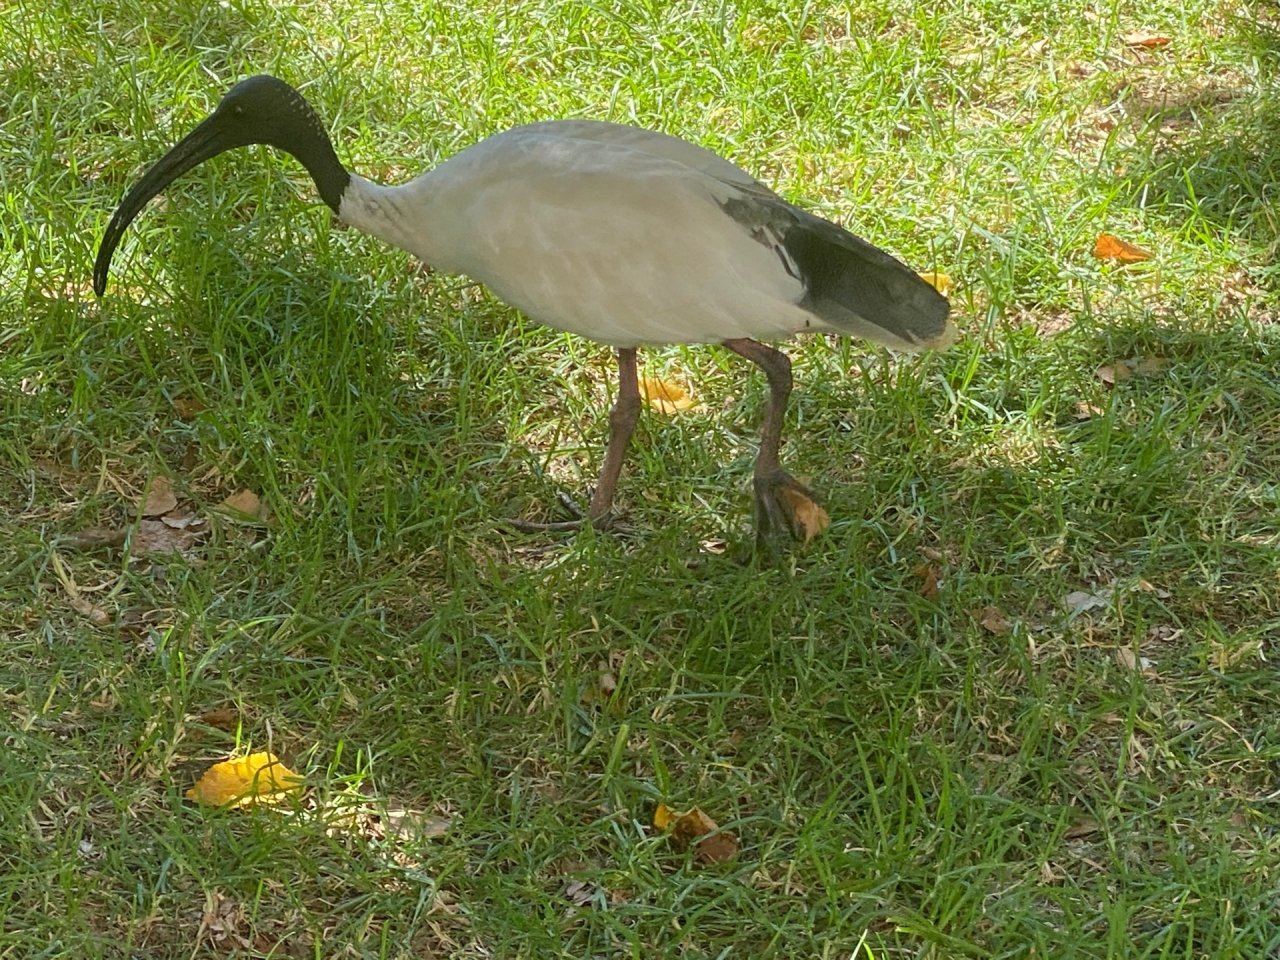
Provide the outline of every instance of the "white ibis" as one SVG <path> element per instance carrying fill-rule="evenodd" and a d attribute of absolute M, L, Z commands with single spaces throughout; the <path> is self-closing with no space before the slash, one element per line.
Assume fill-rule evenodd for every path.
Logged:
<path fill-rule="evenodd" d="M 545 121 L 493 135 L 401 186 L 380 186 L 345 169 L 316 112 L 298 91 L 277 78 L 261 74 L 231 87 L 213 113 L 161 158 L 129 192 L 114 213 L 97 254 L 93 284 L 99 297 L 105 291 L 111 258 L 126 228 L 149 201 L 180 175 L 227 149 L 265 143 L 294 155 L 310 173 L 324 202 L 345 222 L 406 250 L 436 269 L 469 275 L 535 320 L 617 348 L 620 379 L 604 461 L 584 522 L 607 527 L 621 465 L 641 407 L 635 351 L 642 344 L 718 342 L 758 365 L 767 377 L 770 391 L 754 473 L 756 547 L 770 554 L 807 535 L 797 511 L 812 510 L 812 492 L 786 472 L 778 462 L 781 431 L 792 381 L 787 355 L 763 343 L 807 331 L 856 335 L 901 350 L 946 346 L 955 336 L 946 300 L 902 262 L 840 227 L 791 205 L 731 162 L 682 139 L 630 126 L 583 120 Z M 540 526 L 565 528 L 583 521 Z"/>

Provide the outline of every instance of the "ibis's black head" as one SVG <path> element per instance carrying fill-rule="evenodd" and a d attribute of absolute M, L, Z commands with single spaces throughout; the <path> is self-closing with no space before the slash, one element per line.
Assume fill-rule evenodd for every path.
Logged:
<path fill-rule="evenodd" d="M 162 192 L 172 181 L 204 161 L 233 148 L 256 144 L 270 145 L 291 153 L 308 169 L 325 203 L 336 212 L 351 177 L 340 162 L 315 110 L 292 86 L 274 77 L 261 74 L 242 81 L 228 91 L 212 114 L 159 160 L 128 193 L 115 212 L 100 245 L 94 269 L 94 290 L 100 297 L 105 290 L 111 258 L 125 230 L 150 199 Z"/>

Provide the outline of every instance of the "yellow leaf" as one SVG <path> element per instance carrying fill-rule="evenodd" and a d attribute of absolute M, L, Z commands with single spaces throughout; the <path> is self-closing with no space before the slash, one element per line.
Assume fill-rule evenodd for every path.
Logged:
<path fill-rule="evenodd" d="M 639 382 L 640 392 L 653 410 L 668 415 L 691 408 L 695 404 L 687 388 L 676 382 L 656 378 L 642 377 Z"/>
<path fill-rule="evenodd" d="M 787 502 L 803 536 L 803 543 L 807 545 L 811 540 L 825 530 L 830 524 L 829 514 L 818 504 L 799 490 L 792 487 L 782 487 L 780 492 Z"/>
<path fill-rule="evenodd" d="M 212 765 L 186 793 L 187 798 L 209 806 L 249 805 L 256 802 L 267 803 L 279 803 L 289 792 L 299 790 L 303 784 L 303 778 L 288 768 L 270 752 L 257 752 L 242 758 L 228 760 Z"/>
<path fill-rule="evenodd" d="M 921 278 L 932 286 L 943 296 L 947 296 L 955 284 L 951 276 L 945 273 L 930 271 L 919 273 Z"/>
<path fill-rule="evenodd" d="M 1093 252 L 1094 257 L 1103 260 L 1113 260 L 1123 263 L 1134 263 L 1151 259 L 1155 255 L 1147 250 L 1122 240 L 1114 235 L 1102 232 L 1097 238 Z"/>
<path fill-rule="evenodd" d="M 653 817 L 653 824 L 656 829 L 665 831 L 672 822 L 676 819 L 677 815 L 668 807 L 663 803 L 659 802 L 656 806 Z"/>

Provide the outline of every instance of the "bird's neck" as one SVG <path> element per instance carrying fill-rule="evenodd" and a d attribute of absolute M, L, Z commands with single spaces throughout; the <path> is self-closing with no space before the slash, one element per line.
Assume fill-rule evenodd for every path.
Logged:
<path fill-rule="evenodd" d="M 290 144 L 286 147 L 304 166 L 312 178 L 322 199 L 335 212 L 339 212 L 341 201 L 348 189 L 352 176 L 340 162 L 330 140 L 316 120 L 316 137 L 300 144 Z"/>
<path fill-rule="evenodd" d="M 429 195 L 423 178 L 399 186 L 386 186 L 375 183 L 352 173 L 337 205 L 331 204 L 341 219 L 350 225 L 411 253 L 425 262 L 433 264 L 435 251 L 431 248 L 426 228 Z"/>

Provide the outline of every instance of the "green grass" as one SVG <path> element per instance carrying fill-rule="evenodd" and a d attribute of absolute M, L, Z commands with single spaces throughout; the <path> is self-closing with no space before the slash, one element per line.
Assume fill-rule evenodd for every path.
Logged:
<path fill-rule="evenodd" d="M 0 10 L 0 958 L 295 957 L 1258 958 L 1280 954 L 1276 773 L 1280 755 L 1280 270 L 1280 36 L 1274 4 L 901 2 L 498 2 L 25 4 Z M 644 351 L 645 372 L 691 383 L 703 412 L 641 419 L 619 495 L 634 535 L 517 536 L 502 517 L 558 515 L 557 494 L 581 495 L 598 469 L 611 387 L 608 350 L 528 323 L 489 295 L 349 231 L 337 231 L 296 164 L 260 148 L 217 159 L 175 185 L 127 236 L 102 304 L 88 290 L 96 241 L 125 189 L 241 76 L 267 70 L 306 86 L 352 168 L 395 181 L 511 124 L 560 115 L 635 121 L 700 141 L 921 268 L 951 273 L 962 342 L 946 354 L 896 359 L 854 342 L 813 338 L 791 344 L 798 379 L 784 455 L 823 495 L 833 526 L 782 570 L 740 565 L 699 545 L 749 542 L 748 481 L 763 398 L 762 379 L 717 347 Z M 136 521 L 135 497 L 160 473 L 201 512 L 241 487 L 259 492 L 272 514 L 267 524 L 218 523 L 186 559 L 69 549 L 75 532 Z M 269 747 L 308 777 L 306 802 L 295 812 L 200 810 L 182 796 L 210 761 Z M 648 829 L 656 802 L 700 807 L 742 839 L 736 862 L 705 868 Z M 1088 255 L 1101 230 L 1155 249 L 1153 262 L 1115 269 Z M 1149 357 L 1162 369 L 1107 387 L 1096 368 Z M 1135 52 L 1121 38 L 1140 29 L 1169 36 L 1167 48 Z M 1104 593 L 1104 605 L 1072 614 L 1070 592 Z M 924 564 L 942 575 L 936 598 L 922 594 Z M 76 612 L 72 581 L 105 623 Z M 231 732 L 205 721 L 231 707 Z M 392 830 L 388 809 L 421 829 Z"/>

